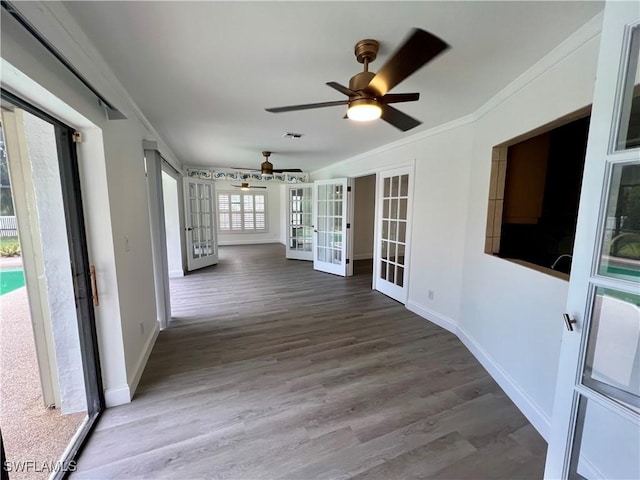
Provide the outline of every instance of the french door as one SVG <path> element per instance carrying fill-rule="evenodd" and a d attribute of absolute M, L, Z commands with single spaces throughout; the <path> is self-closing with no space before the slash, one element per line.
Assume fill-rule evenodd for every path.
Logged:
<path fill-rule="evenodd" d="M 350 188 L 348 178 L 314 181 L 314 224 L 313 265 L 316 270 L 343 276 L 351 276 L 353 271 L 353 265 L 348 255 L 350 250 L 349 228 Z"/>
<path fill-rule="evenodd" d="M 406 303 L 408 294 L 408 279 L 410 224 L 411 194 L 413 186 L 413 170 L 410 166 L 378 173 L 377 200 L 377 236 L 374 254 L 374 288 L 384 294 L 404 304 Z"/>
<path fill-rule="evenodd" d="M 189 271 L 209 266 L 218 263 L 218 253 L 216 213 L 215 184 L 210 181 L 184 177 L 185 228 L 186 232 L 187 256 L 187 267 Z"/>
<path fill-rule="evenodd" d="M 564 319 L 566 328 L 563 336 L 550 442 L 545 473 L 546 478 L 581 478 L 640 479 L 640 68 L 640 8 L 636 2 L 606 2 L 592 112 L 566 313 Z"/>
<path fill-rule="evenodd" d="M 288 223 L 286 251 L 286 258 L 313 261 L 313 184 L 296 184 L 286 186 L 287 198 L 287 219 Z"/>

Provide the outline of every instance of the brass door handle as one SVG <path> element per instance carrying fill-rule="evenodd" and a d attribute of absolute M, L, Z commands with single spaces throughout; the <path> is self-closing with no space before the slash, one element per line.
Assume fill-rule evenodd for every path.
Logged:
<path fill-rule="evenodd" d="M 97 285 L 96 270 L 94 265 L 91 265 L 90 268 L 91 287 L 92 291 L 92 295 L 93 303 L 95 307 L 99 306 L 99 301 L 98 290 Z"/>

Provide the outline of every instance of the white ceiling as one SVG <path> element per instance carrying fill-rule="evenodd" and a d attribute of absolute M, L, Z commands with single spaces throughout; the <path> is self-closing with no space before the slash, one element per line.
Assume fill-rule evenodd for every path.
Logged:
<path fill-rule="evenodd" d="M 262 150 L 271 150 L 275 168 L 300 168 L 308 172 L 471 113 L 601 10 L 602 2 L 520 2 L 286 2 L 153 2 L 65 2 L 66 6 L 96 46 L 140 108 L 185 166 L 259 167 Z M 424 123 L 405 133 L 380 120 L 365 124 L 343 120 L 346 108 L 337 107 L 278 114 L 266 113 L 263 108 L 347 99 L 324 84 L 330 80 L 347 85 L 350 77 L 362 70 L 353 53 L 353 47 L 359 39 L 374 38 L 380 42 L 380 53 L 369 69 L 377 71 L 413 27 L 420 27 L 442 38 L 452 47 L 394 89 L 393 93 L 420 92 L 420 101 L 396 106 Z M 304 133 L 301 140 L 282 139 L 284 132 Z"/>

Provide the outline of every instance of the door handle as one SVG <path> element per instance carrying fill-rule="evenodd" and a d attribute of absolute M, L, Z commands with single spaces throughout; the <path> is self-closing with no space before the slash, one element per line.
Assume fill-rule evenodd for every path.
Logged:
<path fill-rule="evenodd" d="M 96 270 L 94 265 L 90 265 L 90 274 L 92 294 L 93 303 L 95 307 L 99 306 L 99 300 L 96 275 Z"/>
<path fill-rule="evenodd" d="M 190 227 L 188 227 L 184 229 L 186 230 L 184 231 L 190 231 L 194 230 Z"/>
<path fill-rule="evenodd" d="M 576 319 L 572 319 L 569 314 L 564 313 L 566 314 L 563 314 L 564 321 L 568 331 L 574 331 L 574 327 L 573 326 L 577 321 Z"/>

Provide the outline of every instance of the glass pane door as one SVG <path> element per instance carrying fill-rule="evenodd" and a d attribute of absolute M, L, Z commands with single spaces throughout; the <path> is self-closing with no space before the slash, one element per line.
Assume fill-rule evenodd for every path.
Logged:
<path fill-rule="evenodd" d="M 218 263 L 217 238 L 215 221 L 215 187 L 212 182 L 184 177 L 186 218 L 186 235 L 188 250 L 187 260 L 189 271 Z"/>
<path fill-rule="evenodd" d="M 288 214 L 288 233 L 286 253 L 286 258 L 313 261 L 313 184 L 297 184 L 296 185 L 287 187 Z"/>
<path fill-rule="evenodd" d="M 348 210 L 348 179 L 331 179 L 333 180 L 318 181 L 314 183 L 315 204 L 314 217 L 314 269 L 343 276 L 348 276 L 347 261 L 347 223 L 346 218 Z"/>
<path fill-rule="evenodd" d="M 634 2 L 606 2 L 587 149 L 565 321 L 566 328 L 562 341 L 551 434 L 545 472 L 545 478 L 627 479 L 640 477 L 640 171 L 638 134 L 640 125 L 637 106 L 638 70 L 640 47 L 640 11 Z"/>
<path fill-rule="evenodd" d="M 407 297 L 406 281 L 407 277 L 407 263 L 410 190 L 410 171 L 406 168 L 381 173 L 379 176 L 378 197 L 379 212 L 376 266 L 376 276 L 375 283 L 376 289 L 405 304 Z"/>

